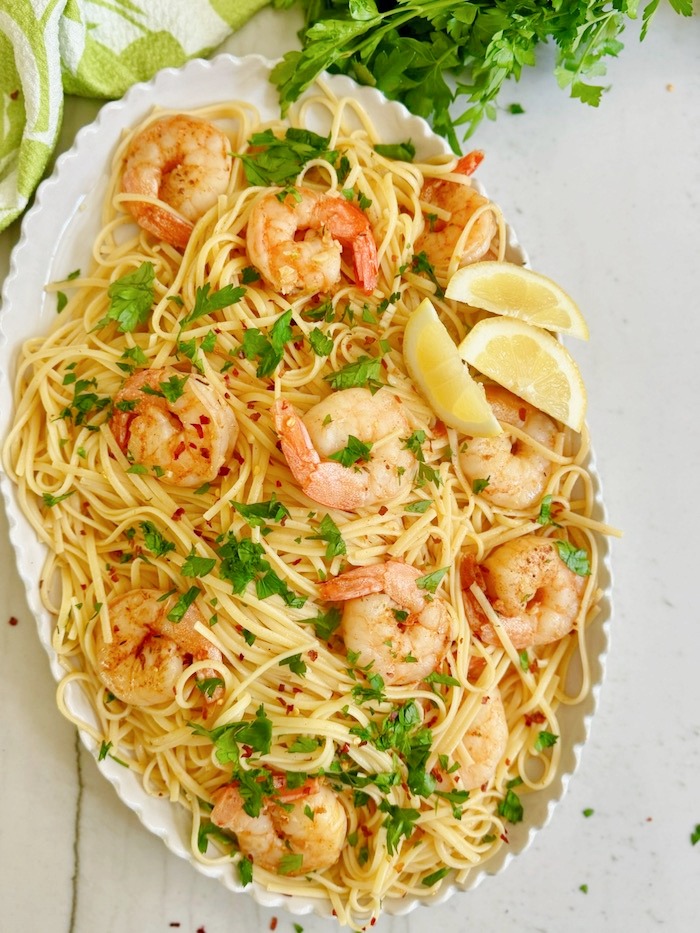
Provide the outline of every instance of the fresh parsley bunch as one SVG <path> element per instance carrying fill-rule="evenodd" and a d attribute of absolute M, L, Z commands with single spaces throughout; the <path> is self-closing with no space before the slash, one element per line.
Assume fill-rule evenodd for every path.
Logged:
<path fill-rule="evenodd" d="M 272 0 L 276 8 L 288 8 L 300 2 L 305 10 L 306 24 L 300 35 L 303 50 L 288 52 L 273 70 L 271 79 L 278 89 L 283 113 L 323 70 L 348 74 L 362 84 L 373 86 L 424 118 L 459 152 L 458 128 L 465 127 L 464 139 L 471 135 L 484 117 L 494 119 L 497 112 L 495 102 L 505 81 L 510 78 L 519 79 L 523 66 L 535 64 L 535 50 L 540 43 L 554 42 L 558 48 L 554 75 L 559 85 L 586 104 L 598 106 L 604 88 L 597 82 L 606 72 L 604 59 L 618 55 L 623 46 L 619 38 L 628 20 L 637 18 L 640 0 L 551 0 L 544 2 L 513 0 L 395 0 Z M 650 0 L 642 7 L 642 39 L 661 0 Z M 692 16 L 694 0 L 668 0 L 681 15 Z M 449 112 L 453 102 L 463 101 L 463 111 L 454 119 Z"/>

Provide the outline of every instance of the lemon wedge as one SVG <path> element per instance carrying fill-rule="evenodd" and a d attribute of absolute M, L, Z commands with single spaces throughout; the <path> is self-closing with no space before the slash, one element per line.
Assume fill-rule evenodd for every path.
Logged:
<path fill-rule="evenodd" d="M 460 357 L 457 347 L 428 299 L 424 299 L 411 315 L 405 328 L 403 352 L 409 374 L 434 411 L 443 422 L 463 433 L 473 436 L 491 436 L 501 433 L 501 428 L 485 396 L 484 388 L 473 379 Z"/>
<path fill-rule="evenodd" d="M 478 322 L 459 345 L 458 354 L 476 369 L 536 407 L 577 431 L 581 430 L 585 417 L 587 400 L 585 387 L 579 369 L 567 349 L 553 336 L 546 331 L 523 322 L 504 317 L 491 317 Z"/>
<path fill-rule="evenodd" d="M 473 307 L 521 320 L 530 324 L 586 340 L 589 336 L 588 326 L 580 310 L 569 295 L 557 284 L 545 276 L 514 263 L 494 261 L 484 261 L 465 266 L 457 271 L 450 279 L 445 293 L 447 297 L 466 303 Z"/>

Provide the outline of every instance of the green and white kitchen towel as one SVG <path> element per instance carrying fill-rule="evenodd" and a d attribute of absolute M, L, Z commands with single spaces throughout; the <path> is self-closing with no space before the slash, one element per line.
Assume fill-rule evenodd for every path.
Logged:
<path fill-rule="evenodd" d="M 206 56 L 270 0 L 0 0 L 0 231 L 24 210 L 44 171 L 57 142 L 62 117 L 64 93 L 108 99 L 120 97 L 134 82 L 150 79 L 160 68 L 180 65 L 190 58 Z"/>

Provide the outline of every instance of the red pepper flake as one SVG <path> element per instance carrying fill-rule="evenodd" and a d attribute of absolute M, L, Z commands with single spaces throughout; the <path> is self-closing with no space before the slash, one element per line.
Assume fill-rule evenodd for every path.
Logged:
<path fill-rule="evenodd" d="M 276 916 L 273 916 L 270 921 L 269 929 L 273 931 L 275 930 L 277 926 L 278 920 Z"/>
<path fill-rule="evenodd" d="M 309 658 L 312 662 L 317 660 L 318 656 L 318 652 L 316 650 L 312 649 L 308 651 L 308 656 Z"/>
<path fill-rule="evenodd" d="M 293 686 L 292 688 L 292 692 L 296 694 L 301 693 L 303 692 L 303 688 L 297 686 Z"/>
<path fill-rule="evenodd" d="M 509 844 L 509 840 L 506 833 L 504 832 L 500 834 L 500 838 L 504 843 Z"/>
<path fill-rule="evenodd" d="M 116 583 L 119 581 L 119 577 L 115 570 L 110 575 L 110 580 L 111 578 L 112 582 Z"/>
<path fill-rule="evenodd" d="M 277 488 L 281 488 L 282 487 L 282 483 L 280 480 L 276 480 L 276 486 Z"/>
<path fill-rule="evenodd" d="M 529 726 L 533 724 L 541 724 L 545 722 L 546 718 L 542 711 L 538 711 L 531 714 L 525 714 L 524 718 L 526 726 Z"/>
<path fill-rule="evenodd" d="M 376 917 L 372 917 L 370 922 L 370 926 L 374 926 L 376 923 Z"/>
<path fill-rule="evenodd" d="M 204 438 L 204 430 L 203 426 L 199 423 L 193 423 L 192 426 L 198 435 L 199 438 L 202 439 Z M 193 444 L 189 446 L 194 446 Z"/>
<path fill-rule="evenodd" d="M 196 933 L 206 933 L 204 926 L 202 926 L 197 929 Z"/>
<path fill-rule="evenodd" d="M 87 589 L 87 584 L 80 584 L 80 586 L 83 591 Z"/>
<path fill-rule="evenodd" d="M 219 470 L 217 475 L 222 477 L 226 476 L 231 472 L 229 467 L 223 465 Z"/>
<path fill-rule="evenodd" d="M 366 838 L 370 838 L 372 836 L 372 832 L 371 831 L 365 824 L 361 824 L 360 826 L 360 830 Z"/>
<path fill-rule="evenodd" d="M 9 95 L 11 100 L 17 100 L 19 95 L 19 90 L 17 89 L 9 93 Z"/>
<path fill-rule="evenodd" d="M 173 513 L 171 517 L 172 521 L 179 521 L 185 515 L 185 511 L 183 507 L 178 507 Z"/>
<path fill-rule="evenodd" d="M 299 340 L 301 341 L 295 341 L 293 345 L 296 350 L 300 350 L 303 349 L 303 344 L 304 346 L 303 340 Z"/>
<path fill-rule="evenodd" d="M 211 421 L 208 416 L 204 415 L 201 415 L 199 419 L 201 425 L 207 425 L 211 423 Z"/>
<path fill-rule="evenodd" d="M 339 750 L 341 754 L 348 754 L 350 748 L 348 743 L 346 741 Z"/>
<path fill-rule="evenodd" d="M 302 558 L 298 558 L 291 562 L 292 566 L 295 566 L 299 564 L 302 560 Z"/>
<path fill-rule="evenodd" d="M 178 927 L 178 929 L 181 925 L 182 924 L 178 921 L 173 921 L 175 922 L 170 922 L 169 925 L 171 927 Z"/>
<path fill-rule="evenodd" d="M 518 408 L 518 413 L 519 419 L 523 422 L 525 422 L 527 414 L 526 408 L 522 407 Z"/>
<path fill-rule="evenodd" d="M 293 704 L 288 704 L 290 705 L 286 705 L 285 713 L 286 715 L 290 715 L 295 712 L 295 708 Z"/>
<path fill-rule="evenodd" d="M 388 511 L 388 507 L 387 507 L 383 505 L 378 509 L 378 511 L 381 516 L 385 515 Z"/>
<path fill-rule="evenodd" d="M 185 443 L 181 441 L 175 449 L 173 453 L 173 459 L 177 460 L 186 449 Z"/>
<path fill-rule="evenodd" d="M 285 687 L 284 683 L 280 683 L 278 686 L 278 692 L 283 692 L 285 691 Z"/>
<path fill-rule="evenodd" d="M 256 403 L 253 401 L 249 401 L 246 407 L 249 409 L 254 409 Z"/>
<path fill-rule="evenodd" d="M 242 755 L 245 759 L 250 758 L 253 753 L 253 746 L 243 745 Z"/>
<path fill-rule="evenodd" d="M 260 418 L 262 413 L 258 412 L 254 412 L 254 413 L 250 415 L 250 420 L 254 422 L 257 422 Z"/>
<path fill-rule="evenodd" d="M 435 436 L 446 436 L 447 432 L 445 424 L 441 420 L 437 420 L 435 424 L 433 431 Z"/>
<path fill-rule="evenodd" d="M 233 455 L 233 459 L 241 465 L 245 462 L 243 457 L 238 451 L 234 451 Z"/>
<path fill-rule="evenodd" d="M 276 697 L 277 701 L 281 706 L 286 708 L 287 705 L 285 699 L 281 697 Z"/>
<path fill-rule="evenodd" d="M 210 460 L 211 455 L 209 450 L 210 449 L 202 447 L 200 451 L 202 457 L 206 460 Z"/>
<path fill-rule="evenodd" d="M 16 617 L 12 616 L 9 620 L 9 625 L 11 626 L 15 626 L 18 624 L 18 620 Z"/>

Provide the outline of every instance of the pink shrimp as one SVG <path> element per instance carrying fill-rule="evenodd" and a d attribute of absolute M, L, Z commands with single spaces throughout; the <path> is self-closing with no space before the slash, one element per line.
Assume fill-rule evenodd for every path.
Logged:
<path fill-rule="evenodd" d="M 280 190 L 276 189 L 264 195 L 251 209 L 247 231 L 247 249 L 251 261 L 275 290 L 281 293 L 328 291 L 340 282 L 342 249 L 346 247 L 352 250 L 355 281 L 366 294 L 371 294 L 376 287 L 378 275 L 377 249 L 368 217 L 361 209 L 341 196 L 320 193 L 301 186 L 280 197 Z"/>
<path fill-rule="evenodd" d="M 427 590 L 416 584 L 422 573 L 413 566 L 397 560 L 389 560 L 383 563 L 354 568 L 318 585 L 323 600 L 346 602 L 341 626 L 346 649 L 358 653 L 358 665 L 363 667 L 372 663 L 372 670 L 380 673 L 387 683 L 397 685 L 417 683 L 437 669 L 447 653 L 451 638 L 451 621 L 446 602 L 439 597 L 431 597 Z"/>
<path fill-rule="evenodd" d="M 463 184 L 441 178 L 430 178 L 424 183 L 420 199 L 436 207 L 443 216 L 435 217 L 416 242 L 416 253 L 424 251 L 434 268 L 445 276 L 448 269 L 453 271 L 462 266 L 478 261 L 486 254 L 497 231 L 497 227 L 492 210 L 487 210 L 490 204 L 489 200 L 477 192 L 469 183 Z M 484 158 L 484 152 L 472 151 L 461 158 L 454 169 L 455 173 L 468 176 L 473 173 Z M 466 241 L 461 236 L 468 226 Z M 459 246 L 459 254 L 455 253 Z"/>
<path fill-rule="evenodd" d="M 217 198 L 227 190 L 232 164 L 229 139 L 218 128 L 207 122 L 182 114 L 157 119 L 135 136 L 127 150 L 122 178 L 122 191 L 129 195 L 138 195 L 162 201 L 168 207 L 137 200 L 124 202 L 141 227 L 173 246 L 184 249 L 190 237 L 195 222 L 216 203 Z"/>
<path fill-rule="evenodd" d="M 408 418 L 401 402 L 388 391 L 381 390 L 374 395 L 366 388 L 352 388 L 335 392 L 309 410 L 302 420 L 291 404 L 282 399 L 276 400 L 272 410 L 283 453 L 294 478 L 307 496 L 322 505 L 348 511 L 394 499 L 403 489 L 410 488 L 416 463 L 414 454 L 406 448 L 405 440 L 411 433 Z M 366 461 L 358 461 L 349 467 L 327 458 L 346 447 L 351 436 L 372 448 Z"/>

